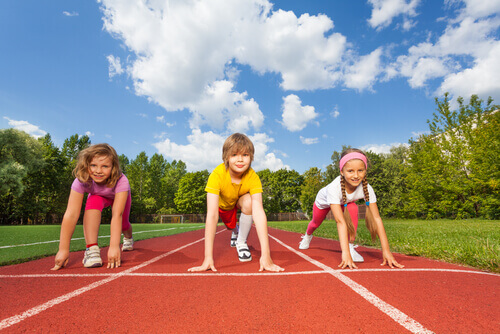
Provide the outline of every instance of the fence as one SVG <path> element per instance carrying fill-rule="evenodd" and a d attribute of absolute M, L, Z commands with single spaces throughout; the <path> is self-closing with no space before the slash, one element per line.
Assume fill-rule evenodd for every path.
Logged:
<path fill-rule="evenodd" d="M 43 216 L 38 216 L 34 219 L 22 219 L 15 223 L 9 222 L 7 218 L 0 215 L 0 224 L 16 224 L 24 225 L 47 224 L 61 224 L 63 215 L 55 214 L 48 214 Z M 301 212 L 290 212 L 286 213 L 271 213 L 267 214 L 268 221 L 290 221 L 309 220 L 306 214 Z M 155 214 L 131 214 L 130 219 L 131 223 L 160 223 L 160 219 L 161 215 Z M 206 218 L 206 214 L 181 214 L 184 218 L 184 223 L 205 223 Z M 365 219 L 366 206 L 364 205 L 358 205 L 358 210 L 359 219 Z M 326 218 L 328 220 L 335 220 L 332 213 L 330 210 Z M 103 224 L 109 223 L 109 219 L 103 216 Z"/>

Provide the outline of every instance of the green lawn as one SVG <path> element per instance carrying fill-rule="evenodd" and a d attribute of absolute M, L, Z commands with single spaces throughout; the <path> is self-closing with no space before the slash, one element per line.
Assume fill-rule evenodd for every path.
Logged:
<path fill-rule="evenodd" d="M 469 220 L 408 220 L 384 219 L 384 224 L 392 251 L 404 254 L 425 257 L 468 266 L 493 272 L 500 272 L 500 221 L 482 220 L 477 219 Z M 304 234 L 308 223 L 307 221 L 299 221 L 295 222 L 269 222 L 269 226 L 285 230 L 297 232 Z M 336 225 L 334 221 L 326 221 L 315 231 L 314 235 L 338 240 Z M 360 221 L 356 243 L 362 245 L 380 248 L 378 239 L 373 243 L 363 221 Z"/>
<path fill-rule="evenodd" d="M 429 221 L 384 219 L 384 224 L 392 251 L 404 254 L 419 256 L 460 264 L 480 269 L 500 273 L 500 221 L 482 220 L 433 220 Z M 57 252 L 60 226 L 56 225 L 44 225 L 40 226 L 0 226 L 0 266 L 22 262 L 53 255 Z M 133 224 L 135 241 L 186 232 L 191 230 L 204 228 L 204 224 Z M 269 222 L 269 226 L 294 232 L 305 233 L 308 221 L 297 221 L 293 222 Z M 315 235 L 332 239 L 339 239 L 334 221 L 326 221 L 316 230 Z M 360 222 L 356 243 L 373 247 L 380 247 L 378 240 L 371 241 L 369 234 L 363 222 Z M 71 245 L 71 251 L 83 250 L 85 246 L 82 225 L 77 225 Z M 109 245 L 109 225 L 101 225 L 99 243 L 102 247 Z M 28 245 L 4 248 L 6 246 L 28 244 Z M 297 238 L 297 245 L 301 239 Z"/>
<path fill-rule="evenodd" d="M 58 252 L 60 225 L 36 225 L 34 226 L 0 226 L 0 266 L 24 262 L 48 256 L 53 256 Z M 198 229 L 203 229 L 205 224 L 133 224 L 134 238 L 135 241 L 176 234 Z M 83 236 L 83 226 L 77 224 L 71 244 L 70 251 L 84 250 L 86 245 Z M 103 224 L 100 229 L 99 238 L 99 246 L 104 247 L 109 245 L 109 224 Z M 19 246 L 4 248 L 13 245 Z"/>

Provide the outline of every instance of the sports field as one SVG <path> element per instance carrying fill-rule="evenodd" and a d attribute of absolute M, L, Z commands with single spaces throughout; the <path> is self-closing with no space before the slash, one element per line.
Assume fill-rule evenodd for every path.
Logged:
<path fill-rule="evenodd" d="M 187 269 L 202 262 L 204 229 L 198 229 L 180 234 L 137 241 L 134 251 L 123 253 L 123 266 L 115 270 L 103 268 L 86 269 L 81 266 L 82 251 L 72 252 L 68 268 L 55 272 L 49 270 L 53 264 L 52 257 L 0 268 L 0 327 L 5 333 L 34 332 L 68 333 L 82 330 L 99 332 L 256 333 L 324 332 L 331 333 L 498 333 L 500 314 L 500 299 L 498 295 L 500 275 L 414 256 L 395 254 L 397 261 L 405 265 L 405 269 L 392 269 L 381 267 L 381 254 L 378 249 L 360 246 L 357 250 L 366 258 L 357 270 L 341 270 L 337 268 L 341 255 L 338 242 L 315 236 L 309 250 L 298 250 L 299 233 L 269 228 L 270 244 L 273 260 L 286 271 L 281 273 L 258 272 L 260 250 L 255 228 L 250 232 L 249 243 L 253 258 L 251 262 L 239 263 L 235 249 L 229 246 L 230 232 L 219 226 L 214 247 L 217 272 L 188 273 Z M 104 262 L 107 248 L 102 248 Z"/>

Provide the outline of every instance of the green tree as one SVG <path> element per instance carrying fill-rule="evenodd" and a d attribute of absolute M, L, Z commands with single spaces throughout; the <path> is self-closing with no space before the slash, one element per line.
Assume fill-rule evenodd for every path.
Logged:
<path fill-rule="evenodd" d="M 300 199 L 302 211 L 312 218 L 313 203 L 319 190 L 324 186 L 324 179 L 320 169 L 313 167 L 304 173 L 303 177 L 304 181 L 301 187 L 301 192 Z"/>
<path fill-rule="evenodd" d="M 0 130 L 0 209 L 4 216 L 7 220 L 11 220 L 24 216 L 17 204 L 30 184 L 29 176 L 37 173 L 43 165 L 43 160 L 41 147 L 40 143 L 25 132 L 10 128 Z"/>
<path fill-rule="evenodd" d="M 127 177 L 129 181 L 131 187 L 132 205 L 131 211 L 135 214 L 143 214 L 147 213 L 147 207 L 149 207 L 151 203 L 148 199 L 147 194 L 148 175 L 149 159 L 145 152 L 141 151 L 137 156 L 127 167 Z"/>
<path fill-rule="evenodd" d="M 301 186 L 303 182 L 303 178 L 297 171 L 292 170 L 281 169 L 275 172 L 270 172 L 266 170 L 258 172 L 260 178 L 263 186 L 263 202 L 265 210 L 270 213 L 289 212 L 297 212 L 301 207 L 300 200 L 301 190 Z"/>
<path fill-rule="evenodd" d="M 170 163 L 168 163 L 164 177 L 161 180 L 162 187 L 165 198 L 164 199 L 164 203 L 160 211 L 161 214 L 171 214 L 177 212 L 178 210 L 175 203 L 175 197 L 178 190 L 180 181 L 185 174 L 187 173 L 186 168 L 186 164 L 180 160 L 178 161 L 174 160 Z"/>
<path fill-rule="evenodd" d="M 203 171 L 186 173 L 180 180 L 178 190 L 175 197 L 175 203 L 179 212 L 188 214 L 195 213 L 206 213 L 206 196 L 205 187 L 210 173 L 206 170 Z"/>
<path fill-rule="evenodd" d="M 448 94 L 445 94 L 443 102 L 436 98 L 437 110 L 432 120 L 428 121 L 431 134 L 421 136 L 416 140 L 410 140 L 408 177 L 407 184 L 410 192 L 409 203 L 416 211 L 416 215 L 420 215 L 426 218 L 449 217 L 463 218 L 480 216 L 486 213 L 481 211 L 484 206 L 492 208 L 487 202 L 496 203 L 493 188 L 481 187 L 479 180 L 485 180 L 494 176 L 498 181 L 498 165 L 499 151 L 489 150 L 498 145 L 495 141 L 498 137 L 490 124 L 495 123 L 494 111 L 499 107 L 492 104 L 492 98 L 488 99 L 486 104 L 476 96 L 472 96 L 467 106 L 461 97 L 457 99 L 459 110 L 451 110 Z M 485 153 L 484 149 L 494 157 L 494 163 L 484 165 L 484 159 L 480 157 Z M 480 143 L 478 139 L 483 138 L 485 133 L 491 136 L 492 144 L 486 145 Z M 486 167 L 487 173 L 480 167 Z M 489 171 L 494 170 L 493 174 Z"/>

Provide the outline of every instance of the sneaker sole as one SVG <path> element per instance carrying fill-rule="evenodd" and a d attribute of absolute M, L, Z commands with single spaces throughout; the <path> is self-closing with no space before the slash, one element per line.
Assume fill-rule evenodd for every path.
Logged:
<path fill-rule="evenodd" d="M 248 248 L 244 248 L 246 249 L 242 249 L 242 251 L 247 252 L 251 255 L 248 257 L 243 257 L 239 255 L 239 251 L 238 253 L 238 257 L 240 262 L 248 262 L 252 260 L 252 257 Z"/>
<path fill-rule="evenodd" d="M 91 265 L 87 265 L 85 263 L 84 266 L 86 268 L 94 268 L 101 267 L 102 265 L 102 263 L 95 263 Z"/>

